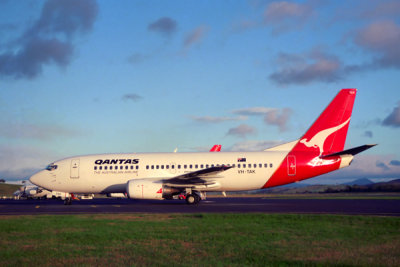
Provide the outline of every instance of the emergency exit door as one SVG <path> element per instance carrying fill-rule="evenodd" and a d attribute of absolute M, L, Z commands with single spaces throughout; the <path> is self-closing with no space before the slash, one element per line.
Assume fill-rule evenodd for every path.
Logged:
<path fill-rule="evenodd" d="M 71 163 L 70 178 L 74 178 L 75 179 L 79 178 L 79 170 L 80 160 L 78 159 L 73 159 L 72 158 Z"/>

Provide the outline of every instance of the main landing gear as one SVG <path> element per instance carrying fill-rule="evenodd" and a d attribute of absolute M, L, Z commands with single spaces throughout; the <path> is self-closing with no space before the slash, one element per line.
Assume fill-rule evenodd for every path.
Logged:
<path fill-rule="evenodd" d="M 67 197 L 66 199 L 65 197 L 64 204 L 65 205 L 71 205 L 72 203 L 72 198 Z"/>
<path fill-rule="evenodd" d="M 205 199 L 205 193 L 199 192 L 201 191 L 192 191 L 192 189 L 190 188 L 186 188 L 185 193 L 185 199 L 187 204 L 192 205 L 198 204 L 200 201 L 201 200 Z"/>
<path fill-rule="evenodd" d="M 70 205 L 72 204 L 72 200 L 80 200 L 72 193 L 68 195 L 70 196 L 68 197 L 66 197 L 64 201 L 64 205 Z"/>
<path fill-rule="evenodd" d="M 190 193 L 192 194 L 187 194 L 186 197 L 186 203 L 190 205 L 198 204 L 200 200 L 200 196 L 199 195 L 195 193 Z"/>

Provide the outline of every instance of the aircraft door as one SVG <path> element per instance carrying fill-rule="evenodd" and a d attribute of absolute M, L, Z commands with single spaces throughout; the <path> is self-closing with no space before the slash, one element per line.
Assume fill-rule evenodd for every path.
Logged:
<path fill-rule="evenodd" d="M 287 174 L 290 176 L 295 176 L 296 174 L 296 157 L 293 155 L 289 155 L 287 158 Z"/>
<path fill-rule="evenodd" d="M 79 178 L 79 171 L 80 159 L 72 159 L 71 161 L 70 178 L 77 179 Z"/>

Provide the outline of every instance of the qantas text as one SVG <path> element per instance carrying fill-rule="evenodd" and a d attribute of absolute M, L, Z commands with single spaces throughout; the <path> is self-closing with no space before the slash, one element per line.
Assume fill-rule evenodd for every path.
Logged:
<path fill-rule="evenodd" d="M 106 164 L 137 164 L 139 163 L 139 159 L 109 159 L 101 160 L 103 159 L 99 159 L 95 161 L 95 164 L 99 165 Z"/>

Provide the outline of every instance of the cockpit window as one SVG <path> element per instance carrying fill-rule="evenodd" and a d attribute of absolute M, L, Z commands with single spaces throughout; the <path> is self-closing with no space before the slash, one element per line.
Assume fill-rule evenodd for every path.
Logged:
<path fill-rule="evenodd" d="M 56 165 L 53 163 L 51 164 L 49 164 L 46 168 L 46 170 L 51 171 L 55 170 L 56 168 L 57 170 L 58 165 Z"/>

